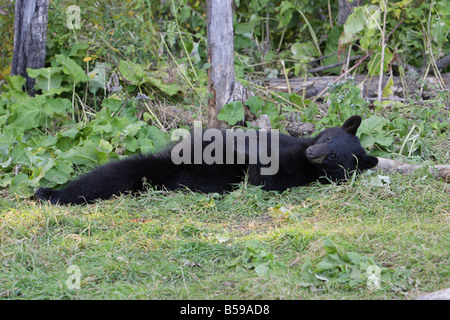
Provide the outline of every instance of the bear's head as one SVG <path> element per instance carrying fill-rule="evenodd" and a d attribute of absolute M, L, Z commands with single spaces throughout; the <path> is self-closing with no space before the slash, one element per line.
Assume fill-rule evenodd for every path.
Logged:
<path fill-rule="evenodd" d="M 361 116 L 353 116 L 344 122 L 343 127 L 335 127 L 324 130 L 316 137 L 316 142 L 306 150 L 305 154 L 309 162 L 319 168 L 324 170 L 328 179 L 335 181 L 346 179 L 350 173 L 356 170 L 364 170 L 374 167 L 379 163 L 376 157 L 368 155 L 362 147 L 360 141 L 355 135 L 362 121 Z"/>

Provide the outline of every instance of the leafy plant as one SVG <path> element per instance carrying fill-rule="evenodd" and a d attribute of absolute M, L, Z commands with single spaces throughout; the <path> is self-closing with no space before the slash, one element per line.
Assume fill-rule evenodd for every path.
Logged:
<path fill-rule="evenodd" d="M 324 127 L 339 126 L 352 115 L 363 115 L 368 112 L 367 106 L 368 104 L 361 96 L 361 91 L 354 83 L 353 78 L 348 78 L 347 80 L 341 81 L 331 85 L 330 86 L 328 91 L 329 95 L 326 99 L 326 102 L 329 103 L 326 115 L 320 120 L 318 122 L 319 128 Z"/>
<path fill-rule="evenodd" d="M 244 107 L 241 101 L 235 101 L 230 103 L 223 106 L 218 115 L 217 118 L 222 121 L 226 121 L 229 125 L 235 125 L 238 121 L 242 121 L 244 118 Z"/>
<path fill-rule="evenodd" d="M 134 114 L 134 99 L 124 103 L 114 98 L 103 100 L 102 109 L 93 116 L 91 121 L 74 122 L 69 115 L 72 110 L 71 100 L 57 96 L 68 90 L 77 79 L 86 79 L 71 62 L 66 71 L 68 83 L 44 85 L 52 82 L 58 76 L 65 78 L 58 72 L 65 72 L 63 67 L 48 68 L 35 71 L 37 77 L 50 74 L 49 78 L 42 76 L 41 85 L 46 88 L 53 87 L 40 95 L 31 98 L 21 90 L 25 80 L 21 76 L 7 77 L 7 85 L 3 86 L 4 91 L 0 105 L 0 162 L 2 169 L 0 176 L 0 184 L 4 187 L 9 185 L 18 192 L 28 194 L 39 185 L 50 187 L 66 183 L 72 175 L 121 156 L 137 153 L 148 153 L 162 147 L 168 140 L 167 135 L 143 121 L 139 121 Z M 71 61 L 66 58 L 61 61 Z"/>
<path fill-rule="evenodd" d="M 373 150 L 376 146 L 378 150 L 387 151 L 392 151 L 391 147 L 394 140 L 393 133 L 389 131 L 388 124 L 389 126 L 389 121 L 382 117 L 376 115 L 372 115 L 371 117 L 364 119 L 361 125 L 358 130 L 357 135 L 360 139 L 361 143 L 364 148 L 368 150 Z M 383 152 L 378 152 L 379 154 L 383 154 Z M 372 154 L 377 154 L 375 153 L 372 152 Z"/>
<path fill-rule="evenodd" d="M 245 250 L 242 255 L 234 260 L 228 267 L 234 267 L 238 266 L 242 267 L 246 269 L 254 270 L 257 275 L 262 277 L 270 275 L 276 268 L 280 266 L 280 263 L 276 262 L 274 254 L 269 251 L 264 243 L 256 239 L 252 239 L 245 242 Z"/>
<path fill-rule="evenodd" d="M 326 254 L 314 268 L 310 258 L 306 259 L 301 268 L 304 282 L 302 286 L 320 286 L 325 285 L 330 286 L 337 285 L 349 288 L 365 287 L 369 289 L 382 289 L 388 286 L 396 286 L 400 287 L 409 286 L 408 279 L 411 275 L 411 271 L 407 269 L 401 268 L 395 270 L 384 268 L 370 257 L 364 256 L 356 252 L 346 251 L 336 245 L 328 238 L 323 241 L 323 246 Z"/>

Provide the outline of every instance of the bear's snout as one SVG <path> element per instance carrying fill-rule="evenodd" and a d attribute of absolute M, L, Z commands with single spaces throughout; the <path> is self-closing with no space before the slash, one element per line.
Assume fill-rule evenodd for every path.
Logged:
<path fill-rule="evenodd" d="M 306 153 L 305 151 L 306 156 L 311 163 L 322 164 L 322 163 L 324 159 L 327 155 L 327 153 L 324 147 L 320 145 L 313 145 L 306 149 Z"/>

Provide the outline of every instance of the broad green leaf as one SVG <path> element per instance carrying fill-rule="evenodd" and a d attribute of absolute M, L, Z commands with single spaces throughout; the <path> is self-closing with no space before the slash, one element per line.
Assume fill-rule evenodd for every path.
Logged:
<path fill-rule="evenodd" d="M 247 105 L 252 113 L 257 114 L 258 114 L 262 111 L 262 107 L 263 107 L 265 103 L 263 99 L 261 97 L 257 96 L 250 96 L 245 103 L 245 105 Z"/>
<path fill-rule="evenodd" d="M 67 111 L 71 110 L 72 106 L 70 100 L 63 98 L 54 98 L 52 99 L 46 99 L 44 104 L 42 108 L 42 110 L 47 116 L 62 115 L 66 115 Z"/>
<path fill-rule="evenodd" d="M 263 277 L 264 277 L 268 275 L 270 271 L 270 269 L 267 263 L 263 264 L 259 264 L 259 265 L 254 268 L 256 269 L 254 269 L 258 276 Z"/>
<path fill-rule="evenodd" d="M 281 28 L 285 26 L 291 21 L 293 14 L 297 9 L 294 4 L 288 1 L 283 1 L 280 6 L 280 14 L 279 12 L 280 19 L 279 23 L 278 28 Z"/>
<path fill-rule="evenodd" d="M 60 63 L 62 65 L 63 69 L 62 69 L 64 73 L 70 76 L 75 83 L 84 82 L 86 82 L 90 80 L 89 76 L 87 75 L 81 66 L 77 64 L 74 60 L 63 55 L 56 55 L 55 57 L 56 61 Z"/>
<path fill-rule="evenodd" d="M 7 85 L 4 85 L 2 86 L 9 87 L 10 90 L 13 90 L 22 93 L 23 91 L 23 86 L 24 86 L 26 81 L 24 77 L 18 75 L 14 76 L 6 76 Z"/>
<path fill-rule="evenodd" d="M 387 124 L 387 120 L 379 116 L 374 115 L 366 119 L 364 119 L 360 127 L 359 127 L 357 135 L 359 136 L 361 143 L 363 147 L 370 150 L 373 149 L 374 145 L 377 144 L 381 146 L 389 147 L 393 143 L 393 139 L 392 135 L 387 133 L 383 127 Z"/>
<path fill-rule="evenodd" d="M 161 79 L 148 75 L 146 78 L 147 82 L 148 82 L 170 96 L 176 95 L 180 89 L 179 85 L 176 83 L 171 83 L 167 84 L 162 81 Z"/>
<path fill-rule="evenodd" d="M 257 249 L 261 247 L 261 242 L 259 240 L 255 239 L 251 239 L 245 242 L 245 244 L 246 248 L 252 250 L 252 251 L 256 251 Z"/>
<path fill-rule="evenodd" d="M 316 281 L 315 275 L 314 275 L 312 263 L 310 258 L 308 257 L 306 258 L 305 258 L 301 268 L 301 273 L 303 278 L 307 283 L 314 284 Z"/>
<path fill-rule="evenodd" d="M 170 137 L 168 133 L 165 133 L 159 130 L 157 127 L 153 126 L 148 126 L 144 127 L 139 131 L 137 136 L 140 141 L 143 139 L 147 138 L 151 140 L 152 142 L 153 149 L 156 151 L 166 147 L 168 142 L 170 141 Z M 148 146 L 150 145 L 146 144 L 144 145 Z"/>
<path fill-rule="evenodd" d="M 78 42 L 71 44 L 70 49 L 71 47 L 70 53 L 67 55 L 70 57 L 77 57 L 83 56 L 86 54 L 86 50 L 88 49 L 90 45 L 86 42 Z"/>
<path fill-rule="evenodd" d="M 139 144 L 139 147 L 141 154 L 149 154 L 155 151 L 155 145 L 151 139 L 145 138 L 141 138 L 137 140 Z"/>
<path fill-rule="evenodd" d="M 344 25 L 344 34 L 341 38 L 341 43 L 346 43 L 354 41 L 357 37 L 356 36 L 359 32 L 363 30 L 367 23 L 367 19 L 365 13 L 367 6 L 362 6 L 360 7 L 356 7 L 351 15 L 347 19 Z"/>
<path fill-rule="evenodd" d="M 289 99 L 290 101 L 298 106 L 302 107 L 304 105 L 304 101 L 303 97 L 295 93 L 292 93 L 289 97 Z"/>
<path fill-rule="evenodd" d="M 293 58 L 298 59 L 308 58 L 313 57 L 317 57 L 319 54 L 316 48 L 313 43 L 309 42 L 305 42 L 307 43 L 296 43 L 291 47 L 291 51 L 293 55 Z"/>
<path fill-rule="evenodd" d="M 32 78 L 36 78 L 36 85 L 44 92 L 48 91 L 52 89 L 58 89 L 61 87 L 61 83 L 63 78 L 60 73 L 62 69 L 61 67 L 48 67 L 50 68 L 33 69 L 27 68 L 27 74 Z"/>
<path fill-rule="evenodd" d="M 100 145 L 94 141 L 90 140 L 87 140 L 75 148 L 72 149 L 61 155 L 61 159 L 72 161 L 76 165 L 87 165 L 91 167 L 94 165 L 99 164 L 99 152 L 96 148 Z"/>
<path fill-rule="evenodd" d="M 7 145 L 12 147 L 15 143 L 16 142 L 22 141 L 24 133 L 25 130 L 22 128 L 13 124 L 7 124 L 0 132 L 0 145 Z"/>
<path fill-rule="evenodd" d="M 11 106 L 13 113 L 9 121 L 16 126 L 21 128 L 27 130 L 38 127 L 43 116 L 43 112 L 42 110 L 45 99 L 42 99 L 42 96 L 37 96 L 21 103 L 22 104 Z"/>
<path fill-rule="evenodd" d="M 50 90 L 42 92 L 42 96 L 51 98 L 56 95 L 56 96 L 60 95 L 65 92 L 70 92 L 73 90 L 67 86 L 65 86 L 63 87 L 50 89 Z"/>
<path fill-rule="evenodd" d="M 113 97 L 109 97 L 109 98 L 103 100 L 101 106 L 102 104 L 102 107 L 106 108 L 110 111 L 112 112 L 116 112 L 120 110 L 120 108 L 125 104 L 119 99 L 117 99 Z"/>
<path fill-rule="evenodd" d="M 381 25 L 380 20 L 381 22 L 381 12 L 380 7 L 379 7 L 375 5 L 369 5 L 367 8 L 366 12 L 367 20 L 367 28 L 370 29 L 377 29 L 379 30 Z"/>
<path fill-rule="evenodd" d="M 21 185 L 27 185 L 28 177 L 27 175 L 23 173 L 20 173 L 14 177 L 11 182 L 11 186 L 13 187 L 17 187 Z"/>
<path fill-rule="evenodd" d="M 112 122 L 107 122 L 103 124 L 98 124 L 96 123 L 92 125 L 92 129 L 94 133 L 110 133 L 113 131 L 113 127 L 111 123 Z"/>
<path fill-rule="evenodd" d="M 124 131 L 127 135 L 132 136 L 136 135 L 136 134 L 142 127 L 146 125 L 146 123 L 142 121 L 137 121 L 137 122 L 127 125 Z"/>
<path fill-rule="evenodd" d="M 438 5 L 438 10 L 441 15 L 445 16 L 449 16 L 450 14 L 450 2 L 448 1 L 441 1 Z"/>
<path fill-rule="evenodd" d="M 351 264 L 359 266 L 361 262 L 361 257 L 358 253 L 352 252 L 347 252 L 343 254 L 342 257 L 344 260 L 345 261 Z"/>
<path fill-rule="evenodd" d="M 239 121 L 243 120 L 244 118 L 244 107 L 241 101 L 235 101 L 225 105 L 220 111 L 217 117 L 219 120 L 227 122 L 230 125 L 234 125 Z"/>
<path fill-rule="evenodd" d="M 378 133 L 383 132 L 383 127 L 387 124 L 387 120 L 382 117 L 374 115 L 366 119 L 364 119 L 359 129 L 359 131 L 361 131 L 365 133 L 371 132 Z"/>
<path fill-rule="evenodd" d="M 72 139 L 74 139 L 79 132 L 79 130 L 74 126 L 73 126 L 69 129 L 58 134 L 62 137 L 68 137 Z"/>
<path fill-rule="evenodd" d="M 43 178 L 44 178 L 50 182 L 54 185 L 60 185 L 66 183 L 70 178 L 73 171 L 72 163 L 64 161 L 53 166 L 46 172 L 45 173 Z"/>
<path fill-rule="evenodd" d="M 339 47 L 339 39 L 343 32 L 343 26 L 334 26 L 330 31 L 326 40 L 326 46 L 324 52 L 325 56 L 333 53 L 338 51 Z M 324 65 L 328 65 L 333 64 L 338 62 L 338 54 L 335 54 L 331 56 L 324 59 L 323 62 Z M 327 73 L 335 73 L 335 74 L 339 73 L 340 69 L 340 67 L 335 67 L 335 68 L 327 70 Z"/>
<path fill-rule="evenodd" d="M 94 94 L 99 90 L 97 89 L 105 89 L 106 85 L 106 64 L 97 62 L 95 68 L 90 72 L 89 76 L 90 80 L 89 81 L 89 91 Z"/>
<path fill-rule="evenodd" d="M 98 147 L 97 148 L 98 151 L 103 153 L 108 154 L 113 150 L 113 147 L 108 141 L 101 139 Z"/>
<path fill-rule="evenodd" d="M 12 184 L 11 183 L 13 178 L 14 177 L 10 174 L 5 174 L 0 176 L 0 187 L 6 188 L 7 187 Z"/>
<path fill-rule="evenodd" d="M 339 269 L 341 265 L 345 265 L 345 262 L 340 258 L 338 254 L 328 254 L 318 265 L 314 271 L 316 273 L 320 273 L 329 270 L 335 269 Z"/>
<path fill-rule="evenodd" d="M 279 116 L 279 112 L 277 108 L 276 104 L 270 102 L 266 102 L 262 108 L 261 113 L 262 114 L 266 114 L 272 120 Z"/>
<path fill-rule="evenodd" d="M 136 152 L 136 151 L 139 147 L 139 142 L 135 137 L 131 136 L 126 136 L 128 137 L 124 138 L 124 141 L 123 141 L 126 148 L 128 150 L 131 152 Z"/>
<path fill-rule="evenodd" d="M 259 19 L 256 15 L 252 15 L 250 20 L 249 22 L 241 23 L 237 24 L 235 28 L 235 34 L 238 35 L 243 35 L 247 33 L 253 33 L 253 31 L 256 25 L 258 25 L 260 22 L 260 17 Z"/>
<path fill-rule="evenodd" d="M 360 41 L 361 47 L 367 50 L 369 49 L 367 48 L 374 46 L 378 44 L 379 38 L 378 40 L 376 36 L 375 38 L 376 32 L 376 30 L 374 29 L 366 29 Z"/>
<path fill-rule="evenodd" d="M 56 136 L 43 135 L 41 136 L 34 137 L 31 139 L 37 147 L 42 148 L 50 147 L 55 145 L 58 139 Z"/>
<path fill-rule="evenodd" d="M 139 85 L 145 81 L 146 76 L 146 72 L 144 71 L 142 66 L 138 64 L 135 64 L 129 61 L 121 60 L 119 64 L 119 70 L 124 78 L 130 82 L 135 85 Z"/>

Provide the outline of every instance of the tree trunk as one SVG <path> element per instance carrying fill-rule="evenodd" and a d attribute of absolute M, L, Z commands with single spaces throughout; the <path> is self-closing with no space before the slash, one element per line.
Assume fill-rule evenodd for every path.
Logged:
<path fill-rule="evenodd" d="M 339 0 L 338 24 L 339 25 L 343 25 L 346 21 L 349 15 L 353 12 L 353 8 L 358 7 L 356 6 L 364 5 L 364 0 L 355 0 L 352 2 L 347 1 L 349 0 Z"/>
<path fill-rule="evenodd" d="M 207 0 L 207 30 L 208 52 L 208 61 L 211 65 L 208 71 L 209 110 L 208 117 L 208 126 L 222 129 L 227 127 L 227 124 L 216 118 L 223 106 L 233 101 L 240 101 L 244 102 L 250 94 L 247 89 L 243 87 L 241 83 L 235 80 L 234 63 L 234 47 L 233 16 L 233 0 Z"/>
<path fill-rule="evenodd" d="M 46 44 L 47 30 L 48 12 L 49 0 L 16 0 L 15 13 L 15 25 L 13 57 L 11 71 L 11 75 L 20 75 L 26 78 L 26 89 L 29 94 L 33 96 L 35 94 L 34 89 L 35 79 L 28 77 L 26 70 L 27 68 L 36 69 L 44 67 L 46 55 Z"/>

